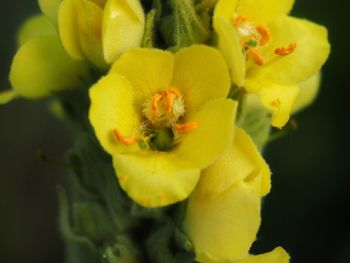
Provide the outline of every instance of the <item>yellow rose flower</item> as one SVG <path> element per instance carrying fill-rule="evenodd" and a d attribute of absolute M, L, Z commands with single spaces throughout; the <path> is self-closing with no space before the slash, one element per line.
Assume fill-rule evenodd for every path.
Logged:
<path fill-rule="evenodd" d="M 18 35 L 18 41 L 19 49 L 13 59 L 9 77 L 12 88 L 13 89 L 0 93 L 0 104 L 4 104 L 18 97 L 24 97 L 28 99 L 37 99 L 45 97 L 66 89 L 71 89 L 81 85 L 81 79 L 84 79 L 89 73 L 88 64 L 73 59 L 65 52 L 55 28 L 45 16 L 40 15 L 31 18 L 26 21 L 20 29 Z"/>
<path fill-rule="evenodd" d="M 91 106 L 89 117 L 98 139 L 105 150 L 112 155 L 114 167 L 121 186 L 134 201 L 146 207 L 155 207 L 168 205 L 186 199 L 199 180 L 200 170 L 211 164 L 231 144 L 236 107 L 236 102 L 225 98 L 229 91 L 229 75 L 227 67 L 222 56 L 216 49 L 200 45 L 182 49 L 174 55 L 169 52 L 153 49 L 134 49 L 127 52 L 118 59 L 107 76 L 102 79 L 90 89 Z"/>
<path fill-rule="evenodd" d="M 258 262 L 281 263 L 288 262 L 289 256 L 283 249 L 277 248 L 269 253 L 256 256 L 249 255 L 249 250 L 256 237 L 260 224 L 261 198 L 270 191 L 270 170 L 250 138 L 242 129 L 236 128 L 232 146 L 226 151 L 220 159 L 203 171 L 198 184 L 189 199 L 184 224 L 184 228 L 193 244 L 198 261 L 206 263 L 223 262 L 241 263 L 245 262 Z"/>
<path fill-rule="evenodd" d="M 329 55 L 330 47 L 327 38 L 327 30 L 323 27 L 306 20 L 291 17 L 286 15 L 292 8 L 294 0 L 219 0 L 215 10 L 214 19 L 214 26 L 218 36 L 220 49 L 223 53 L 229 66 L 234 84 L 245 89 L 249 93 L 259 93 L 262 102 L 273 114 L 272 125 L 279 128 L 283 127 L 288 120 L 295 99 L 299 91 L 299 83 L 305 81 L 318 72 Z"/>
<path fill-rule="evenodd" d="M 140 46 L 143 36 L 145 20 L 143 9 L 139 0 L 63 0 L 59 8 L 58 21 L 60 36 L 63 44 L 66 50 L 73 58 L 80 59 L 86 59 L 101 68 L 107 68 L 109 64 L 113 63 L 122 53 L 131 48 Z"/>

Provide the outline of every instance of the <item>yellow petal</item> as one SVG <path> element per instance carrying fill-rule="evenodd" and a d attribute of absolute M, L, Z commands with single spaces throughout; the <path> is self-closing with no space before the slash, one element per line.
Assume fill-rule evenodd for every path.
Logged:
<path fill-rule="evenodd" d="M 232 141 L 237 104 L 237 102 L 226 99 L 216 99 L 205 104 L 196 112 L 187 116 L 184 122 L 188 122 L 197 121 L 198 127 L 184 135 L 179 143 L 174 150 L 175 154 L 179 155 L 183 159 L 185 159 L 195 163 L 198 168 L 204 168 L 212 163 L 228 148 Z"/>
<path fill-rule="evenodd" d="M 126 77 L 131 82 L 133 87 L 135 90 L 135 104 L 141 109 L 146 100 L 152 98 L 153 95 L 162 90 L 169 88 L 173 73 L 173 55 L 169 52 L 153 49 L 133 49 L 123 54 L 112 67 L 110 72 L 120 74 Z"/>
<path fill-rule="evenodd" d="M 83 59 L 84 55 L 81 46 L 80 41 L 78 21 L 75 4 L 79 4 L 79 0 L 63 0 L 59 8 L 58 21 L 60 37 L 63 45 L 67 52 L 70 56 L 76 59 Z"/>
<path fill-rule="evenodd" d="M 34 99 L 50 95 L 51 93 L 66 89 L 73 88 L 81 85 L 81 79 L 86 77 L 88 74 L 88 68 L 86 64 L 74 60 L 69 57 L 62 46 L 58 37 L 56 36 L 42 36 L 29 41 L 20 48 L 13 59 L 10 75 L 10 81 L 14 90 L 21 96 Z"/>
<path fill-rule="evenodd" d="M 48 35 L 56 35 L 57 33 L 56 29 L 47 17 L 42 15 L 37 15 L 28 19 L 21 27 L 19 31 L 17 36 L 17 40 L 18 46 L 21 46 L 28 41 L 36 37 Z"/>
<path fill-rule="evenodd" d="M 231 21 L 234 15 L 234 14 L 245 17 L 252 21 L 256 23 L 265 23 L 277 16 L 280 15 L 289 13 L 294 3 L 294 0 L 219 0 L 217 4 L 214 16 L 223 16 L 227 21 Z"/>
<path fill-rule="evenodd" d="M 233 83 L 240 87 L 243 86 L 244 82 L 246 68 L 245 57 L 242 51 L 242 47 L 238 36 L 236 32 L 228 22 L 221 16 L 216 16 L 218 17 L 214 17 L 214 26 L 216 31 L 218 35 L 218 48 L 222 53 L 230 70 L 231 77 Z"/>
<path fill-rule="evenodd" d="M 247 133 L 242 129 L 236 127 L 234 136 L 233 145 L 215 162 L 206 169 L 203 174 L 210 174 L 208 175 L 216 174 L 216 176 L 205 176 L 203 175 L 196 193 L 204 198 L 211 199 L 216 198 L 216 197 L 227 190 L 235 184 L 243 180 L 250 180 L 257 176 L 261 177 L 261 196 L 265 196 L 270 190 L 271 186 L 270 177 L 271 173 L 269 168 L 254 144 L 254 143 Z"/>
<path fill-rule="evenodd" d="M 287 252 L 281 247 L 276 247 L 273 251 L 259 255 L 254 256 L 250 256 L 242 260 L 239 260 L 235 263 L 289 263 L 290 258 Z"/>
<path fill-rule="evenodd" d="M 250 69 L 247 78 L 250 79 L 256 79 L 267 80 L 279 83 L 298 83 L 306 80 L 319 71 L 329 55 L 330 47 L 327 38 L 327 32 L 326 28 L 305 20 L 284 16 L 274 20 L 268 25 L 272 36 L 272 40 L 263 52 L 267 62 L 266 64 L 260 67 L 256 66 Z M 287 47 L 292 43 L 296 43 L 297 47 L 291 54 L 283 56 L 274 55 L 275 49 L 282 47 Z M 253 88 L 246 85 L 247 92 L 250 92 Z"/>
<path fill-rule="evenodd" d="M 260 92 L 260 98 L 263 105 L 273 113 L 272 120 L 272 124 L 274 127 L 281 128 L 288 122 L 291 112 L 293 104 L 299 92 L 299 87 L 296 85 L 280 85 L 273 83 L 262 83 L 262 88 Z"/>
<path fill-rule="evenodd" d="M 230 22 L 237 10 L 238 4 L 241 0 L 219 0 L 215 8 L 214 15 L 214 19 L 216 16 L 220 16 L 226 19 L 228 23 L 229 22 Z"/>
<path fill-rule="evenodd" d="M 186 108 L 186 112 L 191 112 L 196 110 L 202 105 L 210 100 L 218 98 L 225 98 L 228 94 L 230 86 L 230 83 L 228 71 L 226 64 L 221 54 L 216 49 L 202 45 L 195 45 L 190 47 L 181 49 L 180 51 L 175 54 L 175 64 L 173 85 L 180 90 L 181 90 L 185 100 Z"/>
<path fill-rule="evenodd" d="M 39 5 L 41 10 L 50 20 L 56 24 L 57 23 L 59 6 L 61 4 L 62 0 L 39 0 Z"/>
<path fill-rule="evenodd" d="M 102 45 L 102 17 L 103 11 L 100 6 L 91 1 L 84 1 L 78 0 L 75 5 L 76 11 L 77 20 L 78 28 L 78 32 L 75 33 L 79 35 L 81 49 L 86 58 L 94 64 L 100 68 L 108 68 L 103 56 Z"/>
<path fill-rule="evenodd" d="M 293 110 L 292 108 L 293 113 L 300 111 L 309 105 L 312 104 L 316 97 L 318 93 L 320 87 L 321 77 L 321 73 L 319 72 L 317 73 L 307 80 L 299 84 L 300 91 L 293 105 Z"/>
<path fill-rule="evenodd" d="M 7 90 L 5 91 L 1 91 L 0 94 L 0 105 L 2 104 L 6 104 L 13 100 L 14 99 L 18 97 L 18 94 L 13 90 Z"/>
<path fill-rule="evenodd" d="M 200 170 L 194 167 L 186 159 L 180 159 L 172 153 L 162 152 L 153 152 L 141 152 L 137 154 L 119 154 L 114 156 L 114 166 L 121 186 L 135 202 L 145 207 L 158 207 L 168 205 L 183 200 L 188 197 L 197 183 L 200 174 Z"/>
<path fill-rule="evenodd" d="M 139 0 L 108 0 L 105 7 L 103 17 L 103 48 L 105 60 L 109 63 L 113 63 L 122 53 L 131 48 L 140 47 L 144 31 L 145 17 L 143 9 Z"/>
<path fill-rule="evenodd" d="M 137 134 L 140 121 L 139 117 L 134 106 L 134 98 L 133 89 L 129 81 L 122 76 L 111 73 L 102 79 L 90 89 L 90 96 L 91 104 L 89 114 L 89 118 L 99 142 L 108 153 L 112 154 L 124 152 L 136 151 L 140 150 L 137 145 L 124 145 L 118 142 L 114 136 L 113 131 L 117 128 L 124 137 L 129 137 Z"/>
<path fill-rule="evenodd" d="M 251 20 L 257 24 L 261 23 L 265 23 L 280 15 L 284 15 L 289 13 L 293 6 L 295 0 L 241 0 L 238 5 L 236 13 Z"/>
<path fill-rule="evenodd" d="M 184 227 L 192 242 L 198 261 L 209 262 L 218 262 L 226 260 L 234 260 L 246 257 L 251 246 L 255 239 L 260 223 L 260 207 L 261 177 L 257 176 L 250 180 L 240 181 L 230 187 L 214 198 L 206 198 L 199 193 L 202 187 L 206 188 L 211 186 L 201 181 L 213 176 L 227 176 L 238 171 L 234 170 L 224 175 L 211 171 L 204 171 L 202 175 L 198 186 L 189 199 L 184 223 Z"/>

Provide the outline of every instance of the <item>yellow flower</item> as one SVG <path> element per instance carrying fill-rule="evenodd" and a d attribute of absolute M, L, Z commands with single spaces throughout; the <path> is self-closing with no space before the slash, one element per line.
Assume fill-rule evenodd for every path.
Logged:
<path fill-rule="evenodd" d="M 58 17 L 59 30 L 62 42 L 66 50 L 73 58 L 80 59 L 86 59 L 101 68 L 108 68 L 107 64 L 111 64 L 124 52 L 128 49 L 140 46 L 143 35 L 145 19 L 144 12 L 139 0 L 63 0 L 60 6 Z"/>
<path fill-rule="evenodd" d="M 220 159 L 203 171 L 199 183 L 189 199 L 184 223 L 184 227 L 192 242 L 198 261 L 207 263 L 220 262 L 230 262 L 234 263 L 255 262 L 283 263 L 288 261 L 289 256 L 283 249 L 278 248 L 271 252 L 257 256 L 249 255 L 249 250 L 256 237 L 260 222 L 261 198 L 270 191 L 270 170 L 250 138 L 242 129 L 236 128 L 232 146 L 223 155 Z"/>
<path fill-rule="evenodd" d="M 201 169 L 211 164 L 231 143 L 236 106 L 234 101 L 226 99 L 229 91 L 229 74 L 225 63 L 220 53 L 214 49 L 206 46 L 198 45 L 182 49 L 174 55 L 169 52 L 153 49 L 134 49 L 127 52 L 118 59 L 107 76 L 101 79 L 90 91 L 91 105 L 89 117 L 98 139 L 103 147 L 112 157 L 117 176 L 122 187 L 135 202 L 147 207 L 155 207 L 168 205 L 186 199 L 197 183 Z"/>
<path fill-rule="evenodd" d="M 0 104 L 4 104 L 17 97 L 24 97 L 30 99 L 38 99 L 62 90 L 74 88 L 81 84 L 81 79 L 86 77 L 89 73 L 87 64 L 75 60 L 69 57 L 61 44 L 60 40 L 54 27 L 45 16 L 36 16 L 27 20 L 23 25 L 19 31 L 18 38 L 19 49 L 14 57 L 9 76 L 12 89 L 4 92 L 0 93 Z"/>
<path fill-rule="evenodd" d="M 215 10 L 214 19 L 214 26 L 219 38 L 219 47 L 226 59 L 230 69 L 233 82 L 240 87 L 244 87 L 248 93 L 259 93 L 262 102 L 273 114 L 272 125 L 279 128 L 283 127 L 288 120 L 295 99 L 299 91 L 299 83 L 305 81 L 319 71 L 329 54 L 330 48 L 327 38 L 327 30 L 323 27 L 308 21 L 291 17 L 286 15 L 292 8 L 294 0 L 219 0 Z"/>

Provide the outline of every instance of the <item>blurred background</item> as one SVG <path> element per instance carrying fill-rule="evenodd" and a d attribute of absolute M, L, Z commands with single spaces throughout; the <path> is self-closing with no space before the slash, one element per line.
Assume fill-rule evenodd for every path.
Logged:
<path fill-rule="evenodd" d="M 281 245 L 291 254 L 294 263 L 326 262 L 346 263 L 350 262 L 350 192 L 349 152 L 350 146 L 350 122 L 347 84 L 350 58 L 349 49 L 349 2 L 336 0 L 297 0 L 292 15 L 303 17 L 328 26 L 332 48 L 331 56 L 323 71 L 323 82 L 321 91 L 315 104 L 295 117 L 299 127 L 295 132 L 269 146 L 265 152 L 265 156 L 273 172 L 273 190 L 264 201 L 262 226 L 253 252 L 265 252 Z M 54 263 L 62 262 L 62 242 L 58 231 L 56 185 L 64 183 L 65 170 L 61 167 L 39 161 L 34 157 L 39 148 L 53 157 L 62 158 L 64 153 L 72 143 L 67 129 L 47 111 L 45 101 L 33 103 L 22 99 L 0 107 L 0 263 Z M 35 0 L 13 0 L 0 3 L 0 90 L 10 87 L 7 78 L 11 61 L 16 50 L 15 33 L 25 18 L 40 11 Z"/>

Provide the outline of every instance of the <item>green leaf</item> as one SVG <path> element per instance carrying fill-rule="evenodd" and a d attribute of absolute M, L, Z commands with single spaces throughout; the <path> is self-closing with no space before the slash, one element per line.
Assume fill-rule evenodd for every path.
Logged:
<path fill-rule="evenodd" d="M 74 200 L 81 200 L 85 201 L 86 199 L 97 200 L 102 203 L 107 210 L 111 218 L 117 229 L 117 232 L 123 231 L 134 225 L 134 220 L 130 217 L 129 212 L 131 204 L 130 200 L 121 189 L 117 181 L 110 156 L 104 152 L 94 136 L 83 133 L 79 133 L 76 139 L 75 150 L 68 155 L 68 159 L 74 172 L 74 174 L 71 180 L 73 189 L 72 190 Z"/>
<path fill-rule="evenodd" d="M 81 235 L 77 235 L 74 231 L 71 226 L 70 220 L 69 205 L 67 195 L 65 191 L 62 187 L 58 187 L 57 189 L 59 201 L 59 217 L 60 229 L 62 234 L 65 239 L 66 259 L 66 263 L 96 263 L 101 262 L 98 252 L 96 247 L 90 239 L 86 237 Z"/>
<path fill-rule="evenodd" d="M 83 235 L 88 237 L 96 244 L 97 244 L 113 240 L 116 232 L 116 228 L 107 212 L 96 202 L 79 202 L 73 204 L 73 216 L 74 226 L 77 232 Z"/>

